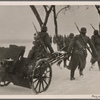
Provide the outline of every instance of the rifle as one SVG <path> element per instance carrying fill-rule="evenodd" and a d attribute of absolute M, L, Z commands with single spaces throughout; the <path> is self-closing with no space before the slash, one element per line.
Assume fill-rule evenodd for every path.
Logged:
<path fill-rule="evenodd" d="M 99 24 L 99 35 L 100 33 L 100 22 Z"/>
<path fill-rule="evenodd" d="M 62 51 L 65 47 L 66 49 L 66 46 L 64 46 L 58 51 Z"/>
<path fill-rule="evenodd" d="M 81 34 L 79 29 L 76 23 L 75 24 L 75 25 L 80 34 L 82 38 L 84 43 L 85 43 L 87 50 L 91 53 L 89 54 L 93 55 L 91 51 L 89 46 L 87 44 L 84 38 Z"/>
<path fill-rule="evenodd" d="M 93 24 L 90 24 L 94 31 L 95 30 L 97 30 L 91 25 Z"/>
<path fill-rule="evenodd" d="M 47 53 L 49 53 L 47 49 L 41 39 L 39 35 L 39 39 L 43 47 Z M 33 25 L 37 34 L 38 34 L 38 32 L 36 28 L 36 27 L 32 21 L 32 23 Z"/>

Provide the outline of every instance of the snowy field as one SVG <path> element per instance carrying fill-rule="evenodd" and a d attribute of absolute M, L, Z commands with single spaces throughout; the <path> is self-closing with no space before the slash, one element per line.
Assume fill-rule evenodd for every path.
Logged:
<path fill-rule="evenodd" d="M 48 89 L 44 92 L 40 94 L 38 94 L 38 97 L 41 96 L 39 97 L 44 97 L 50 95 L 54 95 L 52 96 L 54 97 L 58 97 L 57 95 L 64 95 L 66 97 L 70 95 L 70 97 L 74 95 L 75 96 L 80 97 L 80 95 L 83 95 L 83 97 L 87 95 L 90 95 L 91 98 L 92 95 L 96 95 L 100 94 L 100 88 L 99 90 L 100 82 L 100 71 L 98 71 L 97 63 L 96 65 L 95 65 L 93 70 L 89 71 L 90 64 L 89 60 L 90 62 L 90 55 L 88 54 L 87 60 L 87 64 L 85 69 L 84 72 L 84 76 L 82 79 L 79 75 L 78 69 L 76 70 L 75 75 L 76 80 L 75 81 L 71 81 L 70 78 L 70 71 L 68 69 L 64 68 L 63 69 L 63 64 L 61 64 L 62 69 L 60 69 L 55 63 L 52 67 L 52 73 L 53 71 L 52 79 L 51 83 Z M 0 87 L 0 95 L 4 96 L 5 97 L 4 95 L 8 95 L 10 96 L 17 95 L 18 98 L 19 95 L 31 95 L 28 97 L 33 97 L 37 96 L 31 89 L 24 88 L 22 87 L 16 86 L 11 83 L 10 85 L 4 87 Z M 21 96 L 23 97 L 25 96 Z M 53 97 L 51 96 L 49 96 L 51 97 Z M 60 96 L 62 97 L 64 96 Z"/>
<path fill-rule="evenodd" d="M 87 65 L 85 70 L 84 71 L 84 76 L 83 78 L 79 77 L 78 68 L 76 71 L 75 76 L 76 80 L 74 81 L 70 81 L 69 77 L 70 75 L 70 71 L 68 69 L 64 68 L 61 69 L 55 65 L 53 66 L 52 67 L 53 72 L 52 81 L 48 89 L 46 89 L 48 90 L 42 93 L 37 95 L 42 95 L 42 97 L 45 97 L 45 95 L 55 95 L 55 97 L 58 95 L 65 95 L 63 96 L 72 95 L 95 95 L 93 94 L 97 95 L 100 94 L 100 88 L 99 90 L 100 84 L 100 71 L 99 73 L 98 69 L 96 65 L 95 68 L 91 71 L 89 71 L 89 69 L 90 65 Z M 34 98 L 35 93 L 30 89 L 25 88 L 13 85 L 14 84 L 10 84 L 10 85 L 4 87 L 0 87 L 0 95 L 10 95 L 8 96 L 15 95 L 33 95 Z"/>

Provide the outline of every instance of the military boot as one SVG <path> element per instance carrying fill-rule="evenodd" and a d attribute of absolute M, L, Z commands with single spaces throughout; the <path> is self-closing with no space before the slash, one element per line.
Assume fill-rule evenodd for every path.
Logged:
<path fill-rule="evenodd" d="M 73 69 L 71 72 L 70 80 L 75 80 L 74 73 Z"/>
<path fill-rule="evenodd" d="M 70 80 L 75 80 L 75 77 L 70 77 Z"/>
<path fill-rule="evenodd" d="M 98 66 L 100 72 L 100 61 L 98 61 Z"/>
<path fill-rule="evenodd" d="M 80 77 L 83 77 L 83 70 L 81 68 L 79 71 Z"/>

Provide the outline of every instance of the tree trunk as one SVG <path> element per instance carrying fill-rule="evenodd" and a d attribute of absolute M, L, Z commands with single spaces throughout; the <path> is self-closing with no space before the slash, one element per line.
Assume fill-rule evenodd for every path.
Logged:
<path fill-rule="evenodd" d="M 95 6 L 98 12 L 98 13 L 100 17 L 100 6 L 96 5 Z"/>
<path fill-rule="evenodd" d="M 56 11 L 55 6 L 53 7 L 54 19 L 55 30 L 55 34 L 57 38 L 58 36 L 58 27 L 57 22 Z"/>
<path fill-rule="evenodd" d="M 43 23 L 39 14 L 37 10 L 34 5 L 30 5 L 31 8 L 33 12 L 39 23 L 40 27 L 44 24 Z"/>
<path fill-rule="evenodd" d="M 99 5 L 95 5 L 96 10 L 97 9 L 99 15 L 100 17 L 100 6 Z M 99 23 L 99 35 L 100 33 L 100 21 Z"/>
<path fill-rule="evenodd" d="M 44 22 L 44 25 L 46 25 L 48 21 L 49 16 L 53 7 L 52 5 L 49 9 L 50 10 L 47 10 L 47 6 L 44 5 L 43 7 L 44 7 L 46 14 Z"/>

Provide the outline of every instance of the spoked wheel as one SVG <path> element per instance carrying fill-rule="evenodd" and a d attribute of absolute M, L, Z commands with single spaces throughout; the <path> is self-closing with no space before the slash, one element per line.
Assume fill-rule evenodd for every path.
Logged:
<path fill-rule="evenodd" d="M 5 82 L 0 82 L 0 85 L 1 87 L 9 85 L 11 83 L 8 81 L 3 81 Z"/>
<path fill-rule="evenodd" d="M 50 65 L 47 60 L 41 59 L 43 60 L 38 61 L 32 74 L 33 74 L 32 77 L 32 88 L 36 93 L 40 93 L 46 90 L 47 90 L 47 89 L 49 86 L 51 81 L 52 75 L 52 70 Z"/>

